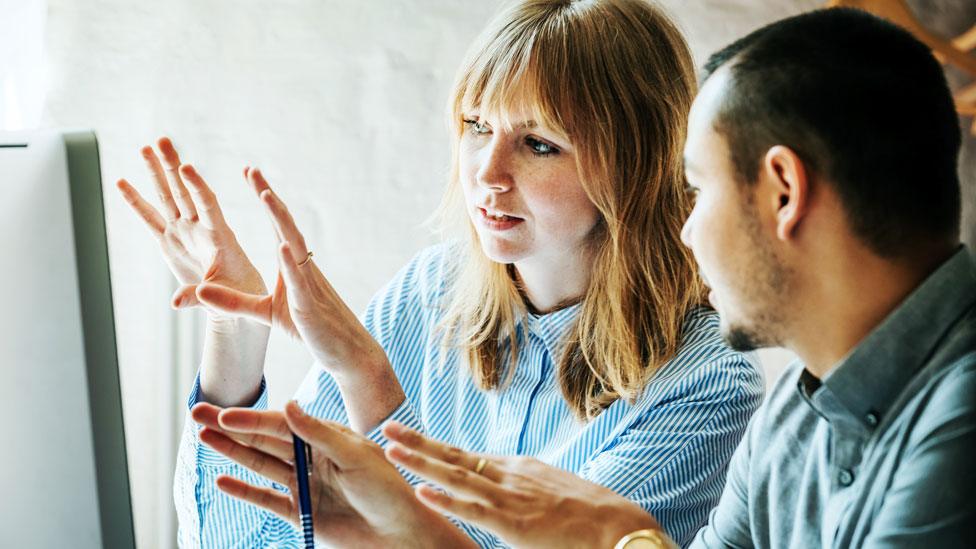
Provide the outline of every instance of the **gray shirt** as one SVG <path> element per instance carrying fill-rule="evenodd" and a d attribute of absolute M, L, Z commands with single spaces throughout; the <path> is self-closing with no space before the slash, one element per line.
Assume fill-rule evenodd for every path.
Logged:
<path fill-rule="evenodd" d="M 976 263 L 964 247 L 947 260 L 820 382 L 807 372 L 801 362 L 790 365 L 753 419 L 731 462 L 724 494 L 691 547 L 753 547 L 768 548 L 847 547 L 976 547 Z"/>

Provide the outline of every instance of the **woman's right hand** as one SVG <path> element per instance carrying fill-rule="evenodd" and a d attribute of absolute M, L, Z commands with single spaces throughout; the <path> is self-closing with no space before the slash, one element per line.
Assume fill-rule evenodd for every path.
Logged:
<path fill-rule="evenodd" d="M 215 283 L 245 292 L 262 294 L 267 292 L 264 281 L 239 244 L 235 235 L 226 223 L 215 195 L 205 181 L 191 165 L 183 164 L 169 137 L 161 137 L 157 143 L 159 154 L 149 145 L 141 150 L 161 204 L 161 212 L 143 198 L 137 190 L 125 179 L 118 180 L 117 186 L 126 201 L 145 224 L 158 243 L 164 259 L 181 286 L 172 297 L 172 306 L 176 308 L 204 306 L 212 320 L 222 320 L 223 314 L 202 304 L 196 295 L 197 286 L 202 282 Z"/>
<path fill-rule="evenodd" d="M 217 487 L 230 495 L 272 512 L 297 526 L 299 514 L 297 482 L 294 460 L 293 433 L 303 438 L 311 450 L 312 459 L 309 465 L 309 484 L 316 538 L 322 543 L 338 547 L 475 548 L 473 541 L 446 518 L 428 508 L 416 499 L 412 488 L 394 466 L 385 459 L 382 448 L 372 441 L 340 424 L 321 420 L 305 414 L 295 402 L 288 402 L 284 412 L 235 408 L 225 409 L 207 404 L 199 404 L 192 409 L 192 418 L 205 427 L 200 432 L 200 440 L 239 464 L 290 489 L 287 494 L 269 487 L 253 485 L 233 477 L 222 475 L 216 478 Z"/>

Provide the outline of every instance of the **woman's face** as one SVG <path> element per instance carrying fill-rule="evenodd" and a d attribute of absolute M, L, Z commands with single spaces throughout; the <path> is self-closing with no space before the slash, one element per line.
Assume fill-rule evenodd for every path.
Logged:
<path fill-rule="evenodd" d="M 464 127 L 459 148 L 459 174 L 468 214 L 479 236 L 484 253 L 494 261 L 502 263 L 565 265 L 566 254 L 578 254 L 584 250 L 587 237 L 599 219 L 599 212 L 586 195 L 579 178 L 574 150 L 565 136 L 530 119 L 522 112 L 504 112 L 494 116 L 481 113 L 476 109 L 469 109 L 462 113 Z"/>

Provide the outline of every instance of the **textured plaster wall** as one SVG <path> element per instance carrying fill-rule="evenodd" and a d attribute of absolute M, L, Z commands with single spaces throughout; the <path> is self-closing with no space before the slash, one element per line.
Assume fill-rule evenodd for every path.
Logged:
<path fill-rule="evenodd" d="M 46 42 L 52 85 L 45 104 L 44 125 L 94 127 L 100 135 L 115 296 L 133 499 L 140 547 L 171 547 L 175 529 L 170 492 L 176 432 L 199 355 L 200 316 L 170 313 L 167 302 L 174 285 L 149 236 L 114 193 L 111 183 L 123 176 L 153 195 L 137 149 L 159 135 L 167 133 L 213 185 L 239 238 L 269 280 L 275 271 L 273 234 L 264 214 L 238 174 L 244 164 L 261 166 L 292 209 L 323 271 L 354 310 L 362 310 L 369 298 L 413 253 L 433 239 L 420 224 L 436 206 L 446 175 L 449 149 L 443 114 L 451 77 L 467 46 L 499 4 L 496 0 L 389 0 L 381 1 L 293 0 L 259 1 L 175 0 L 148 3 L 123 0 L 50 0 Z M 819 6 L 814 0 L 670 0 L 663 2 L 683 27 L 699 63 L 712 50 L 765 23 Z M 296 387 L 311 360 L 301 347 L 275 334 L 269 348 L 268 374 L 273 403 L 282 403 Z M 937 29 L 953 36 L 976 20 L 971 3 L 912 1 Z M 972 179 L 976 166 L 974 139 L 970 136 L 964 159 L 969 240 L 976 240 Z M 772 372 L 779 369 L 788 355 L 775 352 L 764 355 Z"/>

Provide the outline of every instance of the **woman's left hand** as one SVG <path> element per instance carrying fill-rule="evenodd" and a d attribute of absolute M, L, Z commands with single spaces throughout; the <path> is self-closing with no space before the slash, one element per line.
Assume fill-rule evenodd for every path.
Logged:
<path fill-rule="evenodd" d="M 386 449 L 387 458 L 404 468 L 446 489 L 448 494 L 423 484 L 415 490 L 418 498 L 431 507 L 491 531 L 510 545 L 531 548 L 613 547 L 625 534 L 644 529 L 661 529 L 653 517 L 633 502 L 604 487 L 532 458 L 487 456 L 471 453 L 433 440 L 396 422 L 388 422 L 382 432 L 395 443 Z"/>
<path fill-rule="evenodd" d="M 196 295 L 207 305 L 225 313 L 252 319 L 267 325 L 276 326 L 304 342 L 314 358 L 334 376 L 342 393 L 352 427 L 360 432 L 366 432 L 376 426 L 402 403 L 404 395 L 384 351 L 340 297 L 311 258 L 304 238 L 285 204 L 272 190 L 260 171 L 256 168 L 246 170 L 247 179 L 270 215 L 279 241 L 278 258 L 279 274 L 274 291 L 269 295 L 248 294 L 224 286 L 206 283 L 200 285 Z"/>

